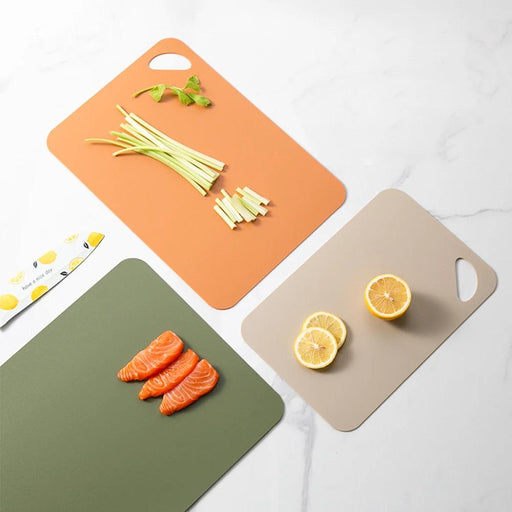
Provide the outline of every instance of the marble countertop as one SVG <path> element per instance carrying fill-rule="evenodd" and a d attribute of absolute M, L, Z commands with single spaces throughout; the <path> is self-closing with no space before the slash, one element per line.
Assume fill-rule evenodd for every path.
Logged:
<path fill-rule="evenodd" d="M 108 235 L 88 266 L 74 274 L 73 286 L 63 283 L 0 332 L 0 360 L 2 364 L 121 260 L 133 256 L 145 260 L 247 360 L 283 397 L 287 410 L 280 424 L 194 505 L 193 511 L 229 510 L 291 512 L 503 511 L 512 509 L 512 291 L 512 173 L 512 5 L 509 0 L 351 1 L 157 1 L 149 3 L 128 1 L 44 2 L 29 1 L 4 4 L 2 13 L 0 87 L 3 150 L 0 177 L 0 272 L 4 277 L 31 254 L 45 250 L 46 242 L 88 225 Z M 46 150 L 46 135 L 53 127 L 158 40 L 168 36 L 183 40 L 347 185 L 348 197 L 344 205 L 236 306 L 224 312 L 211 309 L 91 193 Z M 389 400 L 357 430 L 348 434 L 334 430 L 299 397 L 244 343 L 239 330 L 243 319 L 378 192 L 387 187 L 397 187 L 410 194 L 495 269 L 500 283 L 496 292 Z"/>

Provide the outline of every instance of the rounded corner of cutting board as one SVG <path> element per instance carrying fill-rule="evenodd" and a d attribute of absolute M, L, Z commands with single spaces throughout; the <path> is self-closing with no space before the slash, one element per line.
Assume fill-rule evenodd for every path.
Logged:
<path fill-rule="evenodd" d="M 378 193 L 375 197 L 375 198 L 392 197 L 394 196 L 399 199 L 404 198 L 414 201 L 407 193 L 399 189 L 395 188 L 387 188 Z"/>
<path fill-rule="evenodd" d="M 52 154 L 56 156 L 56 149 L 55 151 L 56 143 L 56 139 L 57 133 L 59 130 L 60 124 L 59 124 L 51 130 L 48 134 L 46 138 L 46 144 L 48 149 Z"/>
<path fill-rule="evenodd" d="M 339 193 L 338 200 L 335 204 L 334 206 L 333 213 L 337 210 L 346 202 L 347 198 L 347 189 L 345 185 L 341 180 L 337 180 L 338 182 Z"/>
<path fill-rule="evenodd" d="M 356 430 L 363 425 L 373 413 L 374 411 L 370 412 L 372 413 L 366 414 L 362 417 L 356 419 L 352 418 L 352 421 L 345 422 L 343 421 L 338 421 L 329 419 L 325 417 L 324 418 L 333 428 L 341 432 L 348 433 L 352 432 Z"/>
<path fill-rule="evenodd" d="M 282 419 L 284 417 L 285 407 L 284 401 L 280 394 L 272 388 L 272 390 L 275 394 L 274 399 L 276 403 L 277 407 L 275 413 L 275 421 L 273 425 L 274 426 L 276 426 Z"/>
<path fill-rule="evenodd" d="M 214 293 L 208 297 L 204 292 L 204 290 L 197 292 L 203 299 L 208 305 L 217 310 L 224 311 L 232 308 L 242 299 L 244 295 L 236 294 L 236 296 L 230 297 L 229 296 L 223 297 L 218 295 Z M 248 294 L 250 290 L 245 293 Z"/>
<path fill-rule="evenodd" d="M 145 261 L 139 258 L 135 257 L 131 257 L 121 260 L 112 270 L 116 270 L 123 269 L 124 267 L 142 268 L 154 272 L 151 266 Z"/>

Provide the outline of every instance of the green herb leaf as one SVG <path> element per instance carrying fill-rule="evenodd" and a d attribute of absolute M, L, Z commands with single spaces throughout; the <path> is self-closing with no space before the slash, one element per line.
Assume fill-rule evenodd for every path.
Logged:
<path fill-rule="evenodd" d="M 150 94 L 152 97 L 156 102 L 160 102 L 162 98 L 164 92 L 166 88 L 166 84 L 160 84 L 153 86 L 150 90 Z"/>
<path fill-rule="evenodd" d="M 192 75 L 188 80 L 184 88 L 181 88 L 166 84 L 157 84 L 153 86 L 142 89 L 134 93 L 132 97 L 136 97 L 146 92 L 149 92 L 154 101 L 159 102 L 161 101 L 166 89 L 169 89 L 174 95 L 178 96 L 178 99 L 182 104 L 187 105 L 194 103 L 204 107 L 211 105 L 211 101 L 206 97 L 197 93 L 200 91 L 200 82 L 197 75 Z"/>
<path fill-rule="evenodd" d="M 188 94 L 196 104 L 200 105 L 204 107 L 211 105 L 211 101 L 207 98 L 204 96 L 197 94 L 192 93 L 188 93 Z"/>
<path fill-rule="evenodd" d="M 178 98 L 181 103 L 188 106 L 189 105 L 195 101 L 186 93 L 182 90 L 179 90 L 177 96 L 178 94 Z"/>
<path fill-rule="evenodd" d="M 189 88 L 198 92 L 200 91 L 199 79 L 197 75 L 194 75 L 189 78 L 185 87 L 185 89 Z"/>

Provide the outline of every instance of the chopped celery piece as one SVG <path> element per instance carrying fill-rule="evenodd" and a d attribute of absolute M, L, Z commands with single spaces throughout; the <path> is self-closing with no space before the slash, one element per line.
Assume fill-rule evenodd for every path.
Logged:
<path fill-rule="evenodd" d="M 241 202 L 239 196 L 235 195 L 232 198 L 233 205 L 234 205 L 236 209 L 247 223 L 255 220 L 256 218 Z"/>
<path fill-rule="evenodd" d="M 221 193 L 223 194 L 226 199 L 231 200 L 231 196 L 227 193 L 225 189 L 221 189 Z"/>
<path fill-rule="evenodd" d="M 236 222 L 236 219 L 232 214 L 225 206 L 223 202 L 218 198 L 216 198 L 215 202 L 216 202 L 219 207 L 220 207 L 230 220 L 234 223 Z"/>
<path fill-rule="evenodd" d="M 239 187 L 237 187 L 236 189 L 236 193 L 237 191 L 239 195 L 240 194 L 241 198 L 242 197 L 246 196 L 246 194 L 243 189 L 242 189 Z"/>
<path fill-rule="evenodd" d="M 252 215 L 256 216 L 258 215 L 258 211 L 254 208 L 252 204 L 249 203 L 246 199 L 246 198 L 241 197 L 239 199 L 242 204 Z"/>
<path fill-rule="evenodd" d="M 242 198 L 245 203 L 247 203 L 255 210 L 260 214 L 264 216 L 268 213 L 268 210 L 264 207 L 260 205 L 249 197 L 250 196 L 245 196 Z"/>
<path fill-rule="evenodd" d="M 229 218 L 224 212 L 218 205 L 214 205 L 214 209 L 217 213 L 231 229 L 235 229 L 236 228 L 236 224 L 229 219 Z"/>
<path fill-rule="evenodd" d="M 236 222 L 242 222 L 244 219 L 242 217 L 234 207 L 231 201 L 231 198 L 228 198 L 224 197 L 221 201 L 234 218 Z"/>
<path fill-rule="evenodd" d="M 252 196 L 260 202 L 260 204 L 264 204 L 266 207 L 270 202 L 270 200 L 260 195 L 248 187 L 247 186 L 242 189 L 249 195 Z"/>

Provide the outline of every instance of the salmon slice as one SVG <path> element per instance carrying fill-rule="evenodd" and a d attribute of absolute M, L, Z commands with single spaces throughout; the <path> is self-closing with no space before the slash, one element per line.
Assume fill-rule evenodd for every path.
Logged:
<path fill-rule="evenodd" d="M 213 389 L 217 383 L 219 376 L 216 370 L 210 364 L 207 360 L 204 359 L 199 362 L 191 373 L 179 384 L 164 395 L 159 409 L 162 414 L 166 415 L 170 415 L 188 406 Z"/>
<path fill-rule="evenodd" d="M 170 331 L 165 331 L 154 340 L 144 349 L 135 355 L 133 359 L 123 368 L 118 373 L 118 378 L 123 381 L 142 380 L 154 375 L 162 370 L 179 357 L 183 349 L 183 342 L 176 334 Z"/>
<path fill-rule="evenodd" d="M 188 349 L 185 353 L 181 354 L 178 358 L 166 368 L 159 373 L 153 376 L 146 381 L 139 393 L 139 398 L 144 400 L 150 397 L 157 397 L 162 395 L 176 386 L 188 375 L 193 371 L 199 360 L 199 356 L 192 350 Z"/>

